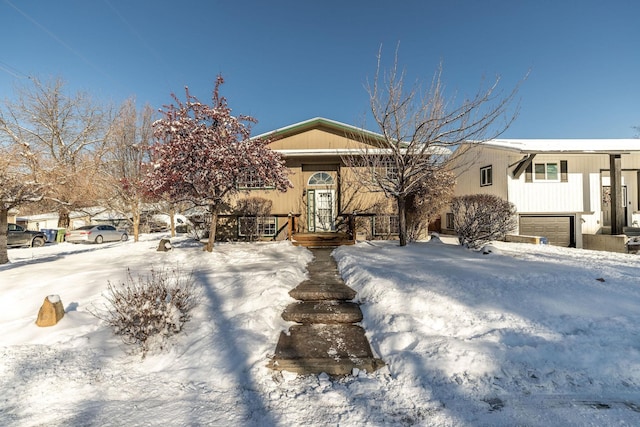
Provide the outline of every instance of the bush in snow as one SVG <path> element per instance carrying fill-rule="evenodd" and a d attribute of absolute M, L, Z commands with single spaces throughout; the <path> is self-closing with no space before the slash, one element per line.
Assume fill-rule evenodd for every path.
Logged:
<path fill-rule="evenodd" d="M 178 270 L 163 270 L 157 271 L 152 269 L 148 275 L 134 278 L 128 269 L 126 282 L 116 285 L 108 283 L 107 303 L 104 311 L 96 316 L 107 322 L 122 339 L 126 343 L 140 346 L 144 355 L 149 350 L 153 343 L 161 345 L 165 338 L 181 331 L 183 326 L 190 318 L 189 312 L 198 304 L 200 295 L 192 274 L 185 275 Z"/>
<path fill-rule="evenodd" d="M 452 202 L 452 208 L 454 216 L 454 228 L 458 236 L 461 245 L 471 248 L 476 249 L 493 240 L 500 240 L 509 232 L 516 228 L 517 224 L 516 217 L 516 207 L 511 203 L 495 195 L 482 194 L 455 197 Z"/>
<path fill-rule="evenodd" d="M 236 205 L 235 209 L 238 214 L 239 228 L 240 235 L 244 235 L 248 241 L 256 241 L 263 234 L 264 222 L 264 218 L 270 215 L 272 207 L 272 201 L 259 197 L 247 197 L 249 198 L 239 200 Z"/>

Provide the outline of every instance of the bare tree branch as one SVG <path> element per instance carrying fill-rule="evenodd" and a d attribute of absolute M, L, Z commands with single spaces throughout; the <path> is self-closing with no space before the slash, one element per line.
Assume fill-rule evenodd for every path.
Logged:
<path fill-rule="evenodd" d="M 406 200 L 422 191 L 425 185 L 435 185 L 439 183 L 430 181 L 439 176 L 437 172 L 448 171 L 453 172 L 453 160 L 459 156 L 461 143 L 478 144 L 501 135 L 513 122 L 517 116 L 518 106 L 512 108 L 520 83 L 505 95 L 498 90 L 499 76 L 486 88 L 481 87 L 472 97 L 457 102 L 455 96 L 447 98 L 442 80 L 443 68 L 441 63 L 432 77 L 430 87 L 424 92 L 417 83 L 409 87 L 405 86 L 405 73 L 399 70 L 398 53 L 396 49 L 394 63 L 388 72 L 383 72 L 381 67 L 382 49 L 377 55 L 377 66 L 373 82 L 367 85 L 371 113 L 380 133 L 378 138 L 372 138 L 370 133 L 362 132 L 351 137 L 369 147 L 362 148 L 358 156 L 353 156 L 345 160 L 360 173 L 360 179 L 373 191 L 380 191 L 395 200 L 399 216 L 400 244 L 405 245 L 407 241 L 406 224 Z"/>

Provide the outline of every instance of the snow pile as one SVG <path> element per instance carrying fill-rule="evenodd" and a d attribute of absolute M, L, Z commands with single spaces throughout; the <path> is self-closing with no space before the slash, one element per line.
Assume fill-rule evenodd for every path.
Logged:
<path fill-rule="evenodd" d="M 156 252 L 159 235 L 143 241 L 83 246 L 64 244 L 8 251 L 12 264 L 0 266 L 0 287 L 2 294 L 0 357 L 0 425 L 303 425 L 612 425 L 635 425 L 640 419 L 640 279 L 640 258 L 636 256 L 518 244 L 492 243 L 490 256 L 445 243 L 447 239 L 400 248 L 393 242 L 362 243 L 334 251 L 344 278 L 357 292 L 364 315 L 363 325 L 375 351 L 388 365 L 375 373 L 355 372 L 353 376 L 335 381 L 325 375 L 306 377 L 271 372 L 266 366 L 280 333 L 291 325 L 279 316 L 292 300 L 287 293 L 305 278 L 305 264 L 312 258 L 309 251 L 283 243 L 218 245 L 212 255 L 186 240 L 174 239 L 171 252 Z M 144 275 L 151 267 L 179 266 L 182 271 L 191 271 L 203 293 L 203 303 L 193 311 L 193 317 L 162 351 L 152 352 L 143 359 L 87 311 L 101 303 L 108 283 L 126 279 L 127 269 Z M 58 294 L 67 305 L 65 317 L 54 327 L 40 329 L 33 323 L 43 296 Z"/>

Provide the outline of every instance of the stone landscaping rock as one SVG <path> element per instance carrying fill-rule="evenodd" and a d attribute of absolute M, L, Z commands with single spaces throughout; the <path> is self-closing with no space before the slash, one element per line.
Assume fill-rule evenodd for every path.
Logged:
<path fill-rule="evenodd" d="M 44 300 L 43 304 L 40 309 L 37 317 L 36 324 L 41 327 L 46 327 L 56 325 L 63 317 L 65 312 L 61 301 L 59 295 L 49 295 Z"/>
<path fill-rule="evenodd" d="M 172 247 L 169 239 L 164 238 L 162 239 L 161 239 L 158 246 L 157 251 L 166 252 L 172 249 Z"/>

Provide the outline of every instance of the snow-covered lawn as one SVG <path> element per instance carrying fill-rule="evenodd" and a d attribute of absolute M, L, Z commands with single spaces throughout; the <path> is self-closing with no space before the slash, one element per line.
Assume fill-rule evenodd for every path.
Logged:
<path fill-rule="evenodd" d="M 311 253 L 288 243 L 220 244 L 211 255 L 185 239 L 175 239 L 170 253 L 155 252 L 160 235 L 148 235 L 140 242 L 74 246 L 66 243 L 42 248 L 9 250 L 11 264 L 0 266 L 0 425 L 34 426 L 45 425 L 85 426 L 188 425 L 260 426 L 325 425 L 461 425 L 640 425 L 640 256 L 496 242 L 489 255 L 434 241 L 399 248 L 395 242 L 371 242 L 340 248 L 334 253 L 346 282 L 357 291 L 365 317 L 363 323 L 375 353 L 389 364 L 380 371 L 334 380 L 325 376 L 297 377 L 292 374 L 276 375 L 265 367 L 281 331 L 289 327 L 279 316 L 291 299 L 287 292 L 303 280 Z M 151 268 L 178 267 L 193 274 L 202 290 L 202 302 L 183 332 L 170 341 L 169 346 L 142 359 L 87 310 L 102 303 L 107 284 L 122 281 L 128 272 L 146 274 Z M 68 313 L 56 327 L 37 328 L 35 318 L 45 296 L 58 293 Z"/>

